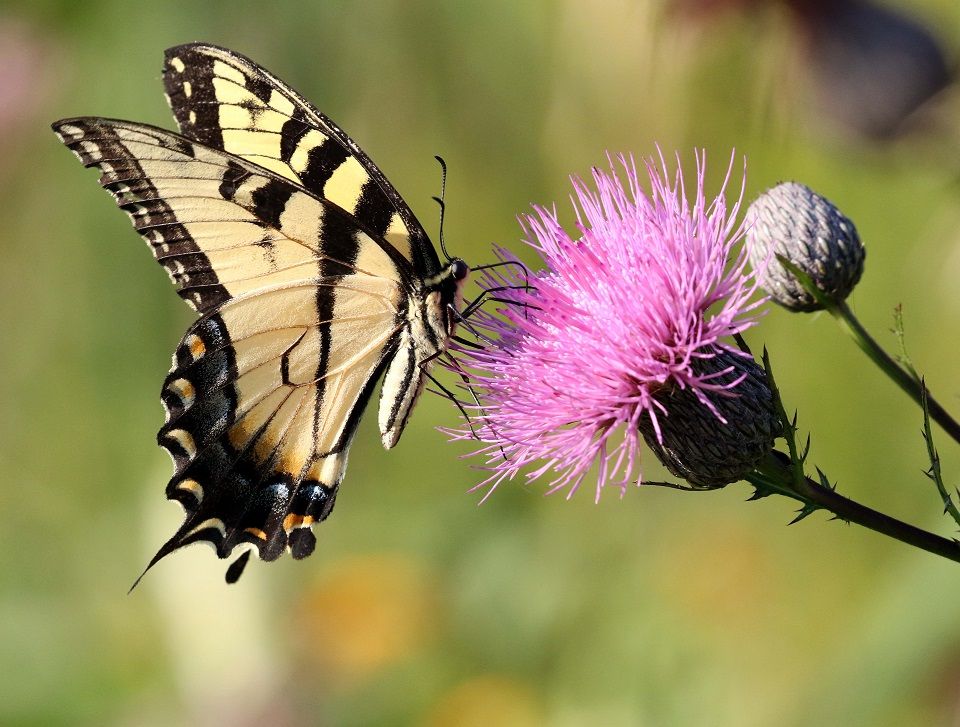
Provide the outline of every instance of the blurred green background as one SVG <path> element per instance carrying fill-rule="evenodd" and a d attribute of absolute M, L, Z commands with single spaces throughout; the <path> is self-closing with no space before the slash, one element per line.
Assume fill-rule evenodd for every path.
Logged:
<path fill-rule="evenodd" d="M 910 352 L 943 404 L 960 413 L 956 344 L 960 323 L 960 99 L 952 86 L 923 106 L 897 135 L 861 123 L 858 93 L 873 82 L 834 83 L 882 65 L 834 63 L 837 42 L 857 61 L 857 39 L 776 3 L 638 0 L 138 3 L 41 1 L 0 4 L 0 507 L 8 521 L 0 531 L 0 725 L 731 725 L 960 725 L 960 567 L 819 514 L 788 528 L 794 507 L 784 499 L 746 503 L 747 485 L 699 495 L 644 488 L 594 504 L 589 486 L 571 500 L 543 497 L 539 486 L 505 486 L 480 508 L 466 490 L 480 477 L 434 427 L 456 422 L 453 406 L 436 396 L 425 396 L 397 449 L 383 452 L 371 417 L 360 428 L 335 516 L 316 531 L 321 543 L 312 559 L 253 565 L 236 587 L 223 584 L 224 565 L 206 548 L 191 548 L 163 561 L 129 597 L 125 592 L 155 549 L 181 521 L 179 507 L 163 500 L 169 460 L 153 441 L 163 413 L 157 395 L 174 347 L 191 317 L 122 215 L 48 129 L 54 118 L 90 113 L 174 126 L 158 81 L 164 47 L 201 39 L 238 49 L 294 85 L 348 131 L 382 167 L 435 237 L 439 180 L 434 153 L 449 162 L 447 237 L 450 249 L 474 264 L 492 261 L 491 243 L 521 249 L 516 215 L 535 203 L 557 203 L 567 221 L 568 174 L 585 174 L 610 151 L 680 153 L 688 164 L 696 146 L 708 150 L 715 189 L 733 147 L 748 159 L 747 200 L 782 179 L 800 179 L 834 200 L 856 223 L 869 250 L 865 277 L 850 300 L 864 324 L 891 348 L 892 308 L 902 302 Z M 859 355 L 828 317 L 771 311 L 748 339 L 771 350 L 784 398 L 813 436 L 812 459 L 851 497 L 943 534 L 951 533 L 925 469 L 919 411 Z M 960 48 L 960 5 L 954 0 L 888 2 L 930 28 L 951 64 Z M 960 481 L 960 456 L 938 431 L 948 484 Z M 665 476 L 647 461 L 646 477 Z"/>

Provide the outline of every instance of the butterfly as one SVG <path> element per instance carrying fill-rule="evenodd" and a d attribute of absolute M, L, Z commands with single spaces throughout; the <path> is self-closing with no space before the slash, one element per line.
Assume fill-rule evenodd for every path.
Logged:
<path fill-rule="evenodd" d="M 144 124 L 97 117 L 67 118 L 51 125 L 59 138 L 86 166 L 100 169 L 99 183 L 112 194 L 176 285 L 180 296 L 200 314 L 178 345 L 160 395 L 167 415 L 157 440 L 172 456 L 174 471 L 165 493 L 184 507 L 185 521 L 152 559 L 144 572 L 175 550 L 201 540 L 213 544 L 220 559 L 242 553 L 227 569 L 227 582 L 237 581 L 253 552 L 269 563 L 288 550 L 296 560 L 310 556 L 317 543 L 311 528 L 331 515 L 360 417 L 381 379 L 378 421 L 384 447 L 391 448 L 398 442 L 435 359 L 445 353 L 457 323 L 468 266 L 457 257 L 442 264 L 422 225 L 378 167 L 338 126 L 282 81 L 238 52 L 197 42 L 166 50 L 162 82 L 181 134 Z"/>

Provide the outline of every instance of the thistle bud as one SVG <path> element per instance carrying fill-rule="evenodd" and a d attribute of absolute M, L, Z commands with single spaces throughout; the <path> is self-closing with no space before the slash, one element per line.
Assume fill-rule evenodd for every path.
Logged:
<path fill-rule="evenodd" d="M 815 311 L 823 308 L 793 274 L 780 263 L 776 256 L 782 255 L 809 276 L 818 290 L 836 302 L 844 301 L 859 280 L 863 270 L 865 251 L 853 222 L 841 213 L 835 205 L 806 186 L 795 182 L 786 182 L 766 191 L 751 204 L 746 216 L 748 231 L 746 244 L 753 267 L 760 272 L 761 284 L 774 301 L 793 311 Z"/>
<path fill-rule="evenodd" d="M 708 489 L 718 488 L 741 479 L 755 468 L 773 447 L 775 439 L 782 431 L 773 396 L 765 371 L 755 361 L 722 350 L 712 358 L 698 360 L 693 366 L 701 376 L 729 370 L 709 379 L 709 383 L 725 387 L 709 397 L 715 409 L 711 411 L 691 388 L 672 388 L 659 393 L 656 397 L 667 413 L 658 417 L 660 439 L 650 419 L 644 417 L 639 428 L 648 446 L 670 472 L 699 488 Z"/>

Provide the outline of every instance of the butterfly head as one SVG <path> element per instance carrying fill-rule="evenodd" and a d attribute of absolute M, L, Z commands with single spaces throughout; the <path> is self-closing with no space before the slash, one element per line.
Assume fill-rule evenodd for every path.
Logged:
<path fill-rule="evenodd" d="M 448 263 L 441 268 L 439 272 L 423 281 L 427 291 L 439 291 L 445 299 L 449 296 L 451 301 L 454 293 L 458 292 L 469 275 L 470 269 L 465 261 L 457 257 L 449 258 Z"/>
<path fill-rule="evenodd" d="M 447 264 L 443 266 L 439 272 L 425 281 L 425 303 L 426 319 L 435 336 L 442 339 L 452 335 L 456 322 L 457 314 L 462 302 L 462 289 L 470 271 L 469 266 L 461 258 L 451 258 Z"/>
<path fill-rule="evenodd" d="M 461 258 L 452 258 L 448 264 L 451 276 L 455 282 L 459 283 L 467 278 L 469 271 L 469 267 Z"/>

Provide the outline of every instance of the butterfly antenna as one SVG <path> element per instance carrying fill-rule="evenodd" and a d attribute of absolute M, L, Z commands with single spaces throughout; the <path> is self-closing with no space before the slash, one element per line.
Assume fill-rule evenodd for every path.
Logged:
<path fill-rule="evenodd" d="M 440 198 L 435 196 L 432 198 L 439 206 L 440 210 L 439 233 L 439 242 L 442 253 L 448 261 L 452 260 L 445 246 L 445 242 L 443 230 L 444 229 L 445 207 L 445 190 L 447 174 L 447 166 L 443 158 L 435 154 L 435 158 L 440 165 L 442 173 L 441 190 Z"/>

